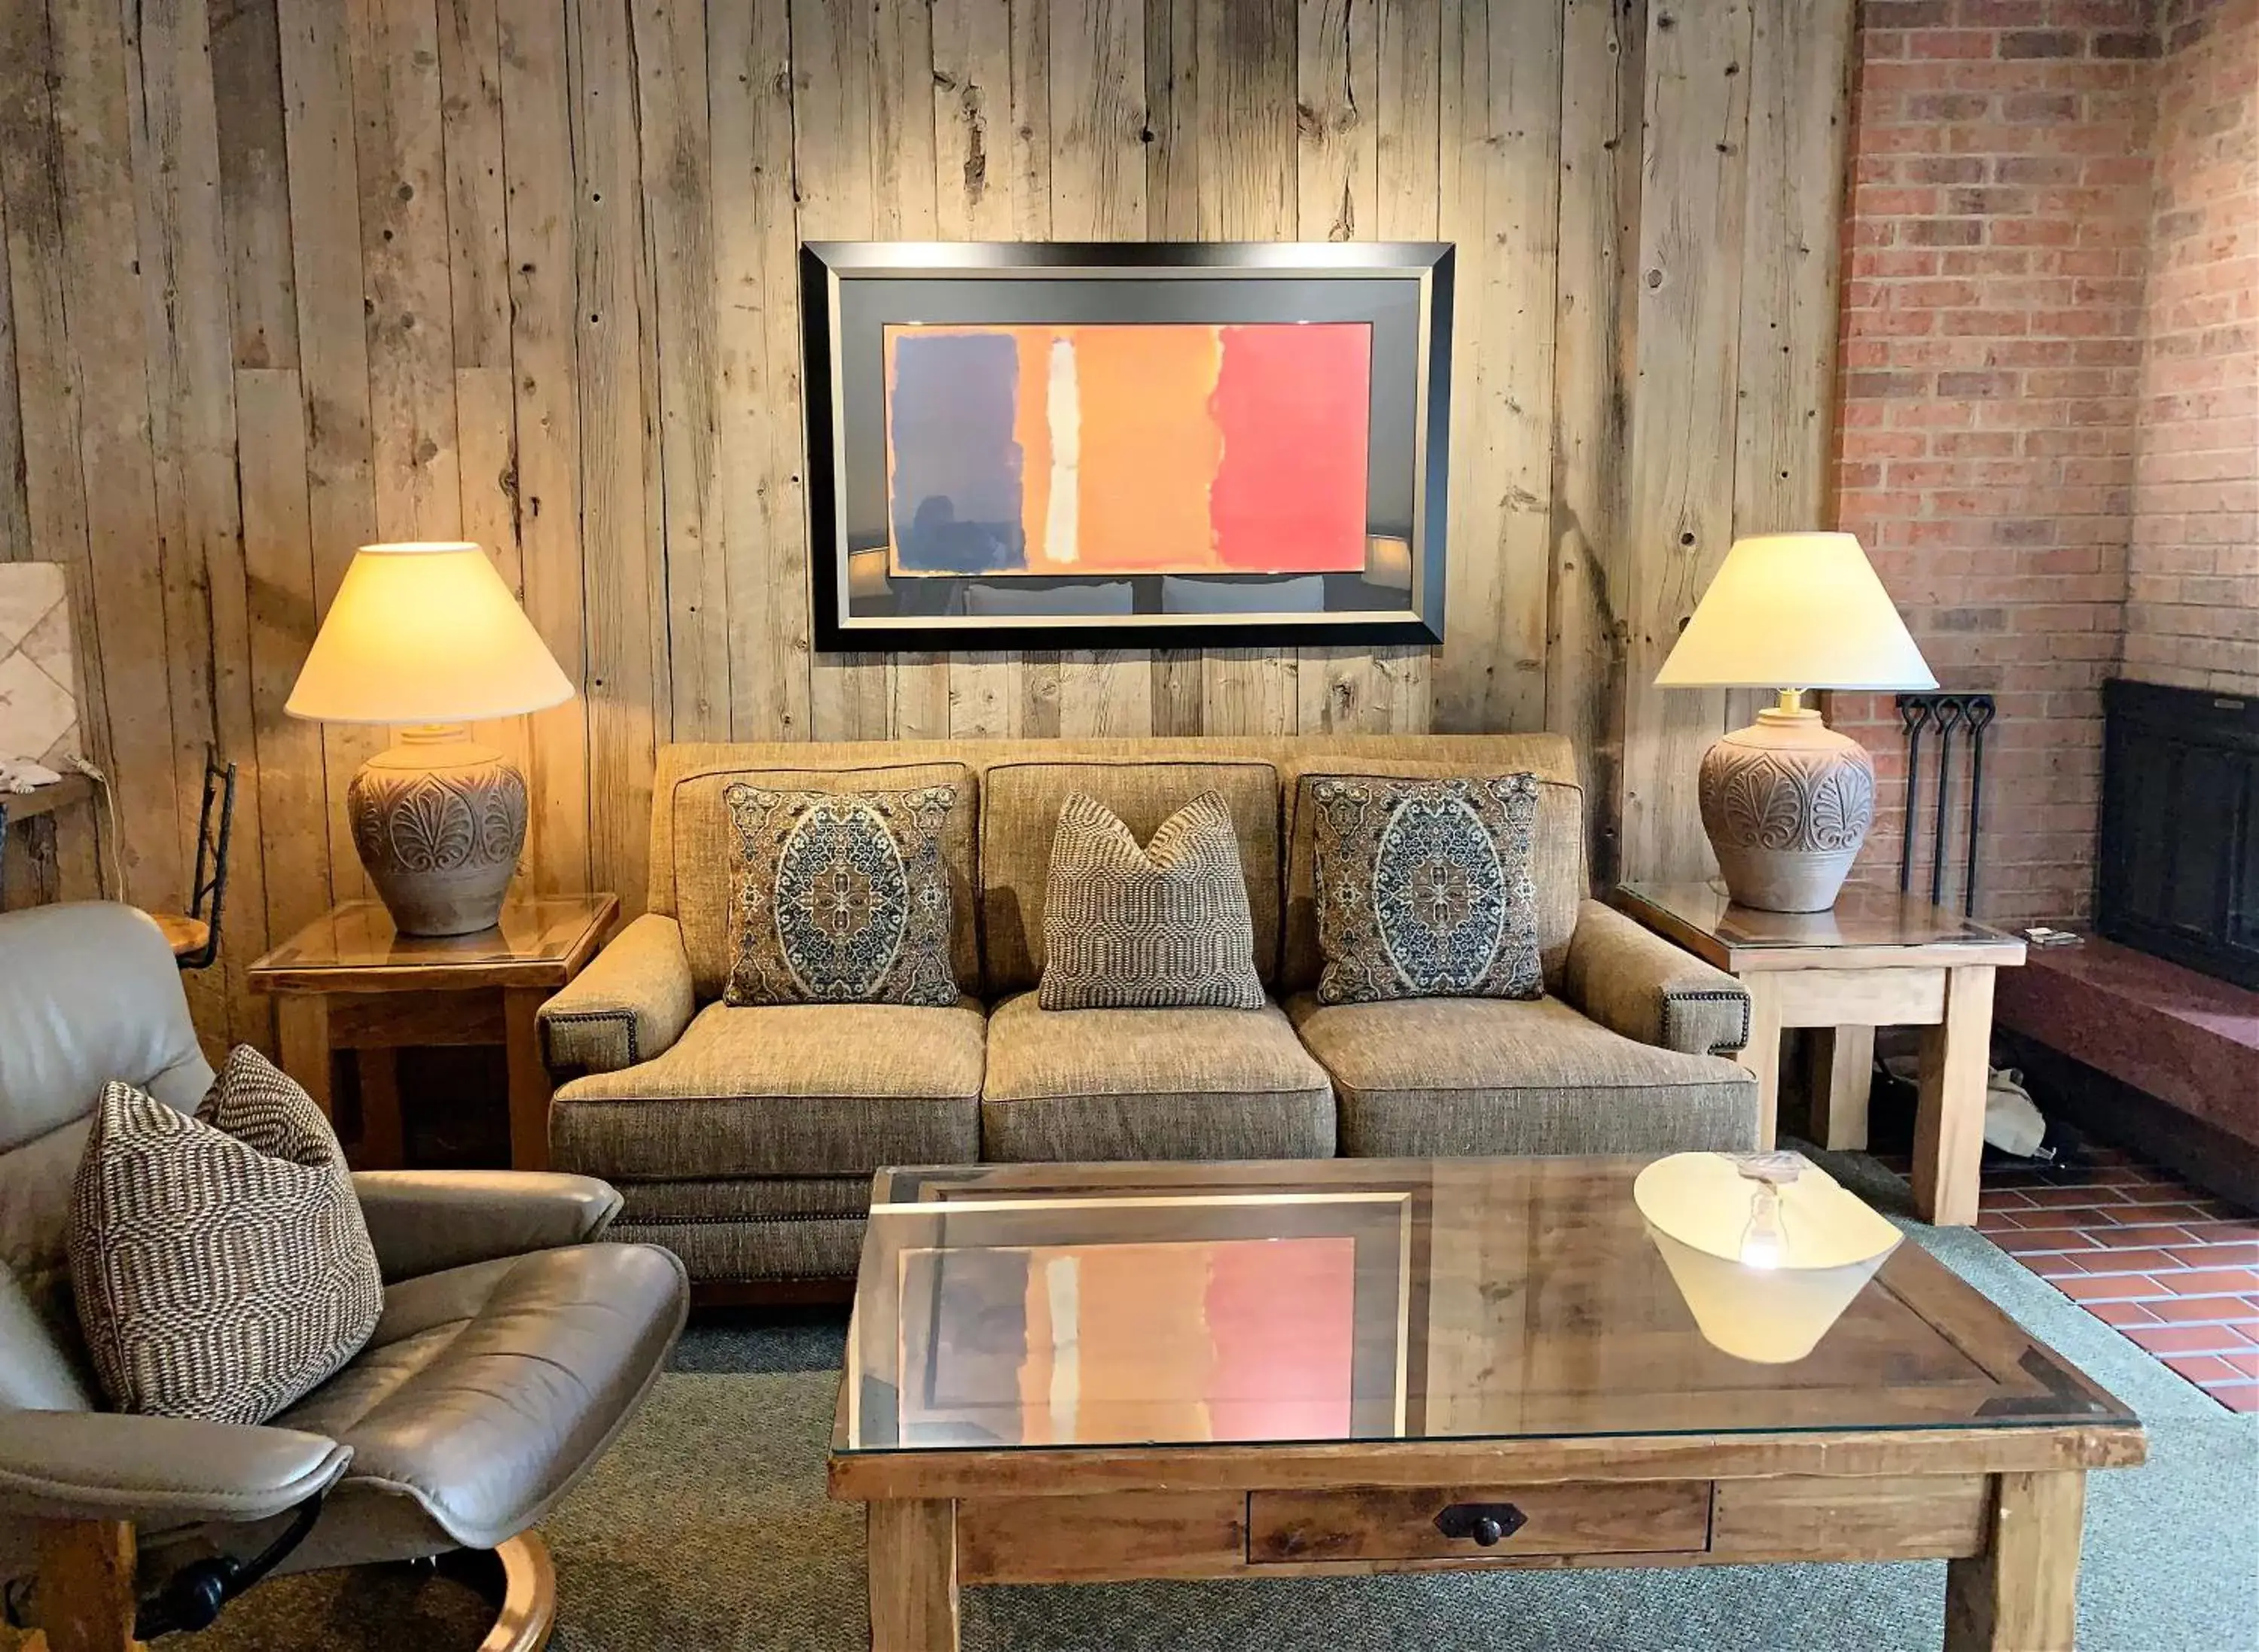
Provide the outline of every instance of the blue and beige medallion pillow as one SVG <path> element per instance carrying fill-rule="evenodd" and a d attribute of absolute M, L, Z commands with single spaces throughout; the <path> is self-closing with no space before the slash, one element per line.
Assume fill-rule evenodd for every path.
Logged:
<path fill-rule="evenodd" d="M 1539 786 L 1534 775 L 1520 773 L 1485 778 L 1409 779 L 1310 775 L 1303 780 L 1299 807 L 1311 812 L 1319 951 L 1324 962 L 1316 996 L 1327 1005 L 1437 996 L 1535 999 L 1543 993 L 1536 888 L 1530 872 Z"/>
<path fill-rule="evenodd" d="M 951 958 L 952 902 L 942 837 L 960 796 L 955 785 L 835 792 L 768 788 L 738 781 L 722 794 L 733 827 L 733 898 L 729 915 L 730 972 L 723 997 L 731 1006 L 846 1001 L 953 1007 L 959 993 Z"/>

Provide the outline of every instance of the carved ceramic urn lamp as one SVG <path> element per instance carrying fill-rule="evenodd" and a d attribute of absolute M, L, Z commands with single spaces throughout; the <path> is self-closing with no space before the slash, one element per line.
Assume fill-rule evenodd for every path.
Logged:
<path fill-rule="evenodd" d="M 502 752 L 473 741 L 467 723 L 531 712 L 567 701 L 574 691 L 485 552 L 474 543 L 371 544 L 358 550 L 285 708 L 293 716 L 322 721 L 396 725 L 396 744 L 363 765 L 350 782 L 348 808 L 356 847 L 367 873 L 402 934 L 420 936 L 464 935 L 493 927 L 524 844 L 529 800 L 524 774 Z"/>
<path fill-rule="evenodd" d="M 1706 751 L 1700 770 L 1700 815 L 1730 897 L 1742 905 L 1771 911 L 1816 912 L 1830 908 L 1872 822 L 1876 783 L 1871 759 L 1857 743 L 1827 728 L 1800 696 L 1812 689 L 1920 690 L 1937 684 L 1854 535 L 1816 531 L 1759 536 L 1736 541 L 1656 680 L 1660 687 L 1778 689 L 1778 704 L 1760 711 L 1757 723 L 1724 735 Z"/>

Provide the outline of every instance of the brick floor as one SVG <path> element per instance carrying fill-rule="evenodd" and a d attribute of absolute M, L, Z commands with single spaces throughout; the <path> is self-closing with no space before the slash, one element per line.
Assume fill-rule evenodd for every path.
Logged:
<path fill-rule="evenodd" d="M 2157 1356 L 2186 1379 L 2234 1411 L 2259 1413 L 2259 1217 L 2209 1197 L 2127 1152 L 2097 1144 L 2090 1150 L 2093 1164 L 2078 1170 L 1988 1172 L 1981 1181 L 1978 1228 L 2019 1263 Z"/>

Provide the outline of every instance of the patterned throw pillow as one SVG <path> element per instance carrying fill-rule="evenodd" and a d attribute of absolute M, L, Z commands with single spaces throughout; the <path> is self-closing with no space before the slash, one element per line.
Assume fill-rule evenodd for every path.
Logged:
<path fill-rule="evenodd" d="M 1320 949 L 1324 963 L 1316 996 L 1329 1004 L 1433 996 L 1539 997 L 1543 989 L 1530 857 L 1539 785 L 1533 775 L 1523 773 L 1500 777 L 1421 780 L 1348 777 L 1306 777 L 1302 805 L 1314 810 L 1315 874 Z"/>
<path fill-rule="evenodd" d="M 366 1343 L 384 1306 L 381 1277 L 345 1160 L 327 1122 L 304 1091 L 246 1045 L 232 1051 L 194 1118 L 182 1114 L 127 1084 L 111 1082 L 103 1093 L 74 1187 L 68 1250 L 80 1324 L 104 1392 L 117 1410 L 253 1425 L 264 1422 L 330 1377 Z"/>
<path fill-rule="evenodd" d="M 1266 1001 L 1255 966 L 1252 920 L 1232 819 L 1222 794 L 1210 789 L 1165 819 L 1145 847 L 1106 805 L 1080 792 L 1069 797 L 1059 813 L 1047 873 L 1044 919 L 1045 958 L 1037 993 L 1042 1008 L 1222 1007 L 1252 1010 Z"/>
<path fill-rule="evenodd" d="M 736 895 L 730 911 L 730 972 L 723 999 L 732 1006 L 816 1002 L 875 1002 L 950 1007 L 958 1000 L 951 958 L 951 901 L 941 836 L 959 791 L 952 786 L 833 793 L 769 789 L 738 781 L 723 793 L 733 822 Z"/>

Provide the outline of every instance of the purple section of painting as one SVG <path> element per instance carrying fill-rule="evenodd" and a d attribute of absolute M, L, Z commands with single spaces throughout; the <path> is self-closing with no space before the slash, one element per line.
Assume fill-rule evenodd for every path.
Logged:
<path fill-rule="evenodd" d="M 1023 455 L 1014 431 L 1019 375 L 1017 343 L 1009 334 L 902 333 L 893 338 L 893 381 L 890 397 L 891 515 L 897 568 L 906 572 L 969 573 L 1016 570 L 1025 566 L 1022 481 Z"/>

